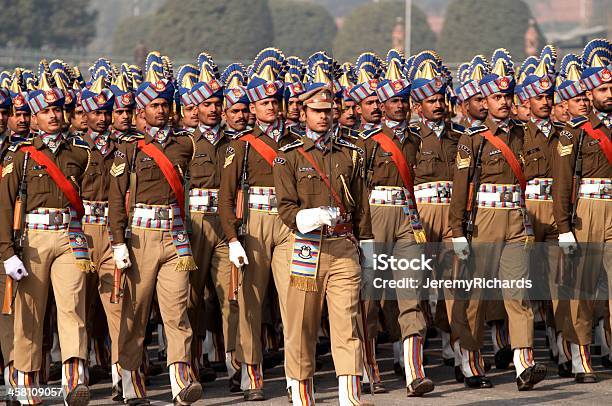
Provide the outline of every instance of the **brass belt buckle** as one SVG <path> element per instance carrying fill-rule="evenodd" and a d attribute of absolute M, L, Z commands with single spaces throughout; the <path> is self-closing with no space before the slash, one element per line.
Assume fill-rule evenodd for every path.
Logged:
<path fill-rule="evenodd" d="M 102 217 L 104 214 L 104 210 L 101 206 L 95 205 L 93 206 L 92 207 L 92 212 L 93 216 L 98 217 Z"/>
<path fill-rule="evenodd" d="M 501 202 L 510 203 L 514 202 L 513 196 L 513 192 L 509 191 L 503 191 L 505 192 L 500 192 L 500 200 Z"/>
<path fill-rule="evenodd" d="M 63 213 L 61 212 L 54 212 L 56 213 L 49 214 L 49 225 L 54 226 L 64 225 L 63 217 Z"/>
<path fill-rule="evenodd" d="M 540 184 L 540 195 L 550 195 L 551 193 L 551 188 L 552 184 Z"/>
<path fill-rule="evenodd" d="M 445 185 L 441 186 L 440 185 L 437 189 L 437 194 L 439 198 L 450 198 L 451 196 L 451 191 L 449 187 Z"/>
<path fill-rule="evenodd" d="M 157 209 L 156 208 L 154 218 L 155 216 L 155 220 L 169 220 L 170 218 L 170 211 L 171 210 L 163 208 L 165 209 Z"/>
<path fill-rule="evenodd" d="M 277 198 L 276 195 L 273 195 L 269 196 L 269 205 L 272 209 L 272 207 L 276 207 L 278 206 L 277 202 Z"/>

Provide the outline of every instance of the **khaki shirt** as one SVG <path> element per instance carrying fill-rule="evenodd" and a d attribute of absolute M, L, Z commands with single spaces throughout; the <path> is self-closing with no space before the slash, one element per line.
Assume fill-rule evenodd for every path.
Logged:
<path fill-rule="evenodd" d="M 563 127 L 562 123 L 553 122 L 550 133 L 548 138 L 530 119 L 524 126 L 525 131 L 523 145 L 524 172 L 527 181 L 537 178 L 552 178 L 553 174 L 553 169 L 557 155 L 556 151 L 560 132 Z"/>
<path fill-rule="evenodd" d="M 194 158 L 190 164 L 190 180 L 191 188 L 195 188 L 218 189 L 221 182 L 221 176 L 227 147 L 231 140 L 223 134 L 215 146 L 205 138 L 198 127 L 191 136 L 193 138 L 196 148 Z M 225 132 L 222 126 L 218 131 Z"/>
<path fill-rule="evenodd" d="M 411 132 L 419 134 L 420 142 L 414 160 L 416 163 L 414 170 L 414 185 L 436 181 L 452 181 L 456 164 L 457 146 L 461 135 L 465 132 L 465 128 L 457 124 L 446 122 L 441 138 L 437 137 L 436 133 L 422 122 L 411 128 Z"/>
<path fill-rule="evenodd" d="M 81 188 L 84 174 L 88 169 L 88 163 L 90 154 L 87 144 L 77 138 L 69 140 L 62 139 L 55 154 L 45 145 L 40 137 L 36 136 L 32 139 L 11 146 L 2 163 L 3 167 L 2 180 L 0 184 L 0 256 L 2 260 L 6 260 L 15 254 L 12 240 L 13 208 L 18 196 L 20 183 L 22 178 L 25 153 L 17 148 L 20 146 L 32 145 L 53 160 L 70 181 L 78 192 Z M 25 211 L 29 212 L 40 207 L 62 209 L 70 207 L 70 203 L 61 190 L 48 174 L 44 167 L 35 162 L 33 158 L 29 157 L 26 170 L 27 194 Z"/>
<path fill-rule="evenodd" d="M 82 188 L 81 192 L 83 200 L 96 201 L 108 201 L 111 173 L 111 169 L 118 146 L 116 141 L 111 137 L 109 141 L 109 145 L 106 153 L 104 156 L 95 145 L 89 134 L 83 135 L 83 141 L 87 143 L 90 149 L 90 163 L 88 168 L 83 177 Z"/>

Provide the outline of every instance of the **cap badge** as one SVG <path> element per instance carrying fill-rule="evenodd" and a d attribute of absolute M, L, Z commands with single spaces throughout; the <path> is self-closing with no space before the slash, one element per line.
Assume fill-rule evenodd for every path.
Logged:
<path fill-rule="evenodd" d="M 219 83 L 215 80 L 214 80 L 210 82 L 210 87 L 214 93 L 215 92 L 218 91 L 220 87 Z"/>
<path fill-rule="evenodd" d="M 240 89 L 236 88 L 232 89 L 231 89 L 233 94 L 237 97 L 241 97 L 242 95 L 242 93 Z"/>
<path fill-rule="evenodd" d="M 550 88 L 551 86 L 551 82 L 549 78 L 545 77 L 544 77 L 539 80 L 540 86 L 542 90 L 546 90 Z"/>
<path fill-rule="evenodd" d="M 403 87 L 402 83 L 398 80 L 397 81 L 393 81 L 391 84 L 393 88 L 393 90 L 397 92 L 401 91 Z"/>
<path fill-rule="evenodd" d="M 158 92 L 162 92 L 166 90 L 166 84 L 162 81 L 164 80 L 159 80 L 153 85 L 154 89 Z"/>
<path fill-rule="evenodd" d="M 44 91 L 44 101 L 48 103 L 53 103 L 57 101 L 58 99 L 57 94 L 52 90 L 46 90 L 48 91 Z"/>
<path fill-rule="evenodd" d="M 497 83 L 500 90 L 506 90 L 509 88 L 510 82 L 509 78 L 507 77 L 503 77 L 499 79 Z"/>
<path fill-rule="evenodd" d="M 264 85 L 265 93 L 266 95 L 270 96 L 275 94 L 277 89 L 276 90 L 276 85 L 273 83 L 267 83 Z"/>
<path fill-rule="evenodd" d="M 65 104 L 67 104 L 67 105 L 72 103 L 73 99 L 72 95 L 68 92 L 67 92 L 65 96 Z"/>
<path fill-rule="evenodd" d="M 127 105 L 131 104 L 132 102 L 132 94 L 130 93 L 126 93 L 121 96 L 121 100 L 122 104 Z"/>
<path fill-rule="evenodd" d="M 302 85 L 298 82 L 299 83 L 295 83 L 293 87 L 294 88 L 294 92 L 297 93 L 302 92 L 303 88 L 302 90 Z"/>
<path fill-rule="evenodd" d="M 100 106 L 105 104 L 107 101 L 107 100 L 106 96 L 102 93 L 98 94 L 100 95 L 95 96 L 94 101 L 95 99 L 96 104 Z"/>
<path fill-rule="evenodd" d="M 602 81 L 607 82 L 611 80 L 612 79 L 612 75 L 609 69 L 605 68 L 604 68 L 601 73 L 601 77 Z"/>
<path fill-rule="evenodd" d="M 377 88 L 378 82 L 376 79 L 370 79 L 368 82 L 369 86 L 371 90 L 375 90 Z"/>
<path fill-rule="evenodd" d="M 19 94 L 14 98 L 13 103 L 16 108 L 20 108 L 24 106 L 25 104 L 25 99 L 23 95 L 21 94 Z"/>

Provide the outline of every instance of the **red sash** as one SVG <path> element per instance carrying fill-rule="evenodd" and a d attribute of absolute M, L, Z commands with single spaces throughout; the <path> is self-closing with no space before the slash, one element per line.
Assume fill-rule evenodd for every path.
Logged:
<path fill-rule="evenodd" d="M 185 202 L 184 187 L 181 179 L 174 166 L 165 154 L 151 143 L 146 144 L 145 140 L 139 140 L 137 144 L 139 149 L 155 161 L 164 175 L 174 194 L 180 209 L 183 220 L 185 220 Z"/>
<path fill-rule="evenodd" d="M 320 168 L 317 164 L 312 155 L 307 153 L 302 147 L 298 148 L 298 152 L 304 156 L 314 168 L 321 177 L 336 203 L 340 209 L 343 214 L 346 213 L 346 209 L 341 199 L 335 190 L 334 190 L 328 177 Z"/>
<path fill-rule="evenodd" d="M 403 154 L 396 144 L 388 137 L 381 132 L 380 132 L 372 137 L 387 153 L 391 153 L 391 157 L 395 164 L 406 189 L 408 189 L 410 193 L 414 203 L 414 186 L 409 167 Z"/>
<path fill-rule="evenodd" d="M 268 162 L 270 166 L 273 166 L 273 162 L 277 155 L 277 152 L 263 141 L 252 134 L 247 134 L 240 138 L 242 140 L 248 142 L 253 146 L 260 156 L 261 156 Z"/>
<path fill-rule="evenodd" d="M 522 170 L 521 165 L 515 155 L 506 143 L 505 143 L 499 138 L 493 135 L 493 133 L 489 130 L 482 133 L 483 137 L 492 144 L 498 149 L 499 149 L 511 168 L 511 169 L 518 180 L 521 188 L 521 192 L 524 196 L 526 187 L 527 182 Z"/>
<path fill-rule="evenodd" d="M 594 129 L 591 123 L 587 121 L 587 122 L 580 127 L 591 137 L 598 141 L 598 145 L 605 155 L 610 165 L 612 165 L 612 142 L 601 129 Z"/>
<path fill-rule="evenodd" d="M 46 155 L 41 151 L 32 146 L 24 146 L 19 149 L 29 153 L 32 158 L 38 164 L 45 167 L 45 170 L 63 193 L 77 213 L 79 220 L 83 217 L 85 212 L 83 204 L 78 192 L 70 181 L 53 161 L 53 160 Z"/>

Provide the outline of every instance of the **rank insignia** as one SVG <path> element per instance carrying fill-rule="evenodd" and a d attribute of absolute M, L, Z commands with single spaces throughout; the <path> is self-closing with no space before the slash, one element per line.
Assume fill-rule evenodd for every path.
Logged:
<path fill-rule="evenodd" d="M 224 168 L 225 168 L 232 164 L 235 154 L 233 153 L 231 154 L 226 156 L 224 164 Z"/>
<path fill-rule="evenodd" d="M 471 156 L 469 156 L 465 158 L 461 158 L 461 156 L 459 152 L 457 152 L 456 161 L 457 167 L 459 170 L 462 169 L 469 168 L 471 163 Z"/>
<path fill-rule="evenodd" d="M 127 163 L 123 163 L 118 165 L 115 163 L 113 163 L 111 169 L 110 168 L 110 173 L 113 177 L 117 177 L 123 174 L 125 170 L 126 164 Z"/>
<path fill-rule="evenodd" d="M 564 146 L 560 143 L 558 143 L 557 150 L 559 154 L 560 157 L 566 156 L 571 154 L 573 150 L 573 144 L 571 144 Z"/>
<path fill-rule="evenodd" d="M 12 173 L 14 167 L 14 163 L 11 162 L 11 163 L 7 165 L 2 168 L 2 178 L 11 173 Z"/>

